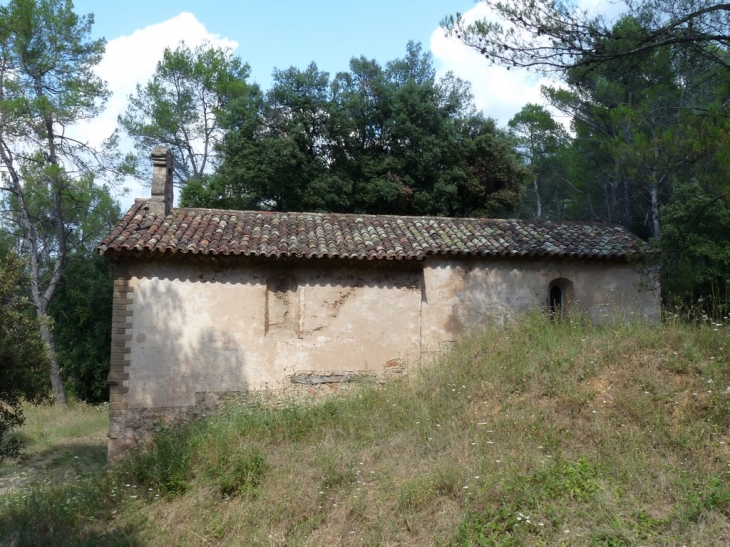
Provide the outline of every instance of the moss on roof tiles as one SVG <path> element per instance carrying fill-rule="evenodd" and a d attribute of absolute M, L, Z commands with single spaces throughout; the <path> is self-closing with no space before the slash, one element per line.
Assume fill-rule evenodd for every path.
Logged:
<path fill-rule="evenodd" d="M 121 256 L 145 249 L 160 255 L 178 253 L 266 256 L 336 257 L 351 259 L 420 259 L 431 255 L 454 254 L 473 256 L 552 256 L 598 258 L 606 257 L 623 258 L 639 253 L 640 240 L 621 227 L 603 224 L 509 220 L 312 213 L 286 213 L 251 211 L 235 211 L 186 208 L 175 209 L 165 218 L 157 218 L 151 214 L 146 200 L 137 201 L 98 246 L 98 252 Z"/>

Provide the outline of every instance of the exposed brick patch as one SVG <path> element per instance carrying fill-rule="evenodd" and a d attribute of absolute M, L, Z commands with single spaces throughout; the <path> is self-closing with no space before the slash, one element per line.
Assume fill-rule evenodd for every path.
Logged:
<path fill-rule="evenodd" d="M 297 374 L 290 377 L 290 381 L 294 384 L 312 385 L 357 382 L 372 382 L 376 380 L 373 375 L 365 373 L 353 373 L 349 372 L 343 373 L 327 373 L 307 373 Z"/>
<path fill-rule="evenodd" d="M 112 464 L 118 461 L 128 449 L 123 434 L 125 427 L 125 417 L 128 407 L 125 397 L 129 390 L 128 385 L 132 337 L 131 335 L 132 323 L 133 293 L 127 268 L 122 265 L 115 265 L 111 351 L 111 360 L 110 369 L 107 380 L 110 388 L 110 426 L 108 436 L 108 463 Z"/>

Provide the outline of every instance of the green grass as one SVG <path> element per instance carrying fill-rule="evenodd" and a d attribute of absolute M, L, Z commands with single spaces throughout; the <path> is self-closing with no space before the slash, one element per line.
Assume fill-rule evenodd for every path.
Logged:
<path fill-rule="evenodd" d="M 557 325 L 533 316 L 505 331 L 490 331 L 464 340 L 437 364 L 382 387 L 366 385 L 346 395 L 309 407 L 292 405 L 277 409 L 254 401 L 222 408 L 216 416 L 161 432 L 152 444 L 109 472 L 37 483 L 0 499 L 0 545 L 317 545 L 550 546 L 715 546 L 730 544 L 730 338 L 727 326 L 647 325 L 613 325 L 597 328 L 567 321 Z M 38 512 L 48 514 L 44 526 L 36 526 Z"/>
<path fill-rule="evenodd" d="M 66 408 L 61 408 L 50 405 L 34 406 L 28 405 L 24 408 L 25 424 L 21 430 L 12 433 L 25 444 L 24 454 L 26 459 L 22 465 L 7 461 L 0 465 L 0 493 L 16 490 L 18 486 L 32 480 L 50 480 L 54 482 L 83 473 L 102 471 L 106 463 L 106 451 L 108 424 L 108 405 L 93 406 L 71 400 Z"/>

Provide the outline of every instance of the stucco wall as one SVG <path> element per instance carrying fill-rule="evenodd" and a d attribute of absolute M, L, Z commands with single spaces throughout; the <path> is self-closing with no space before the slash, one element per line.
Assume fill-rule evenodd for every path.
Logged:
<path fill-rule="evenodd" d="M 465 332 L 488 325 L 502 326 L 531 310 L 548 310 L 550 284 L 554 281 L 570 282 L 570 289 L 566 297 L 566 311 L 571 317 L 588 318 L 597 324 L 619 313 L 628 317 L 636 315 L 653 322 L 659 319 L 659 299 L 657 291 L 647 289 L 652 282 L 634 266 L 625 262 L 531 259 L 520 258 L 471 260 L 436 258 L 427 260 L 424 266 L 424 285 L 422 311 L 422 359 L 438 354 Z"/>
<path fill-rule="evenodd" d="M 257 264 L 220 268 L 205 265 L 150 263 L 130 267 L 130 283 L 134 291 L 128 408 L 172 407 L 194 405 L 196 393 L 229 392 L 282 387 L 292 376 L 306 373 L 361 371 L 378 373 L 394 361 L 418 360 L 420 333 L 421 275 L 418 271 L 398 269 L 337 267 L 278 268 Z"/>
<path fill-rule="evenodd" d="M 548 308 L 550 282 L 559 278 L 572 283 L 568 313 L 600 320 L 616 312 L 640 314 L 653 320 L 658 317 L 657 293 L 640 291 L 641 276 L 627 263 L 514 259 L 457 259 L 431 258 L 421 263 L 337 262 L 256 260 L 219 265 L 209 262 L 130 262 L 125 269 L 116 304 L 123 319 L 112 345 L 123 358 L 112 372 L 118 380 L 112 391 L 112 422 L 110 426 L 110 461 L 117 460 L 126 448 L 142 440 L 154 419 L 174 416 L 213 400 L 219 395 L 285 386 L 296 380 L 341 378 L 349 373 L 380 374 L 433 359 L 466 331 L 487 325 L 502 325 L 530 310 Z"/>

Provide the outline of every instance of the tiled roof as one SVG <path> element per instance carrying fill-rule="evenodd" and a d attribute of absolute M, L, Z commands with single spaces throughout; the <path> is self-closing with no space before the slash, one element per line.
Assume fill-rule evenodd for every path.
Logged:
<path fill-rule="evenodd" d="M 622 227 L 595 223 L 552 222 L 528 220 L 511 220 L 318 213 L 294 213 L 178 208 L 165 217 L 150 214 L 147 200 L 138 200 L 99 245 L 97 252 L 119 258 L 130 256 L 209 255 L 365 259 L 422 259 L 431 255 L 496 256 L 539 256 L 601 258 L 624 258 L 637 253 L 640 241 Z"/>

